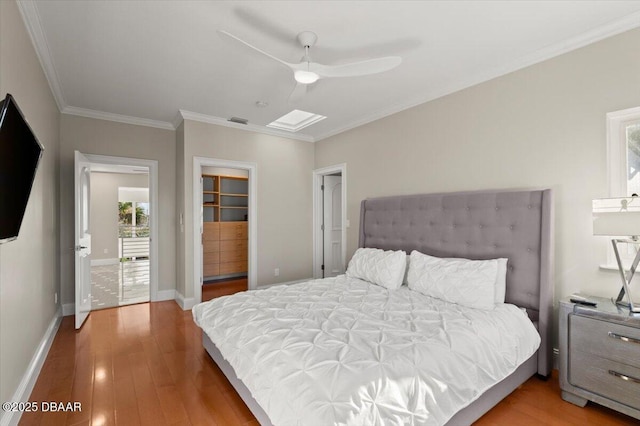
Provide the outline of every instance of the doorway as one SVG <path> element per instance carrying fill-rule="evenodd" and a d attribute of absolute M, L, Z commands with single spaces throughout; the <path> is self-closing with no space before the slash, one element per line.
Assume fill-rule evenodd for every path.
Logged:
<path fill-rule="evenodd" d="M 203 257 L 202 278 L 202 301 L 210 300 L 217 294 L 227 294 L 227 288 L 236 291 L 243 291 L 248 289 L 248 216 L 249 212 L 248 199 L 249 171 L 244 169 L 202 166 L 202 216 L 203 224 L 202 235 Z"/>
<path fill-rule="evenodd" d="M 90 211 L 92 230 L 91 289 L 91 304 L 92 310 L 121 306 L 136 303 L 146 302 L 150 300 L 150 233 L 151 213 L 149 205 L 149 172 L 147 167 L 115 165 L 92 164 L 91 180 Z"/>
<path fill-rule="evenodd" d="M 234 292 L 240 286 L 245 289 L 255 289 L 257 270 L 257 239 L 256 224 L 257 166 L 253 163 L 198 157 L 194 157 L 193 182 L 193 203 L 194 302 L 198 303 L 213 294 L 222 295 L 225 291 Z"/>
<path fill-rule="evenodd" d="M 76 269 L 81 264 L 81 273 L 76 272 L 76 328 L 80 328 L 91 310 L 142 302 L 157 299 L 158 275 L 157 257 L 158 249 L 157 202 L 158 161 L 76 153 L 76 170 L 81 165 L 85 179 L 76 181 L 76 193 L 85 195 L 76 198 L 76 234 L 80 223 L 87 237 L 81 242 L 76 242 Z M 79 209 L 78 198 L 88 200 L 86 209 Z"/>
<path fill-rule="evenodd" d="M 313 266 L 315 278 L 333 277 L 344 273 L 346 264 L 346 230 L 348 226 L 346 203 L 346 164 L 337 165 L 315 170 L 313 175 L 314 209 L 314 259 Z"/>

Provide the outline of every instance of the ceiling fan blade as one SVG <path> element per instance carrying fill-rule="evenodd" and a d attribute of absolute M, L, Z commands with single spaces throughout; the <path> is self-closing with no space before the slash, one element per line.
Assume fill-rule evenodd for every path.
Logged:
<path fill-rule="evenodd" d="M 288 99 L 288 103 L 291 104 L 295 104 L 299 102 L 304 98 L 307 93 L 309 85 L 305 84 L 297 83 L 290 95 Z"/>
<path fill-rule="evenodd" d="M 369 75 L 384 72 L 392 69 L 398 66 L 402 61 L 402 57 L 390 56 L 362 61 L 348 64 L 331 66 L 314 63 L 311 64 L 311 70 L 315 72 L 321 77 L 347 77 Z"/>
<path fill-rule="evenodd" d="M 226 31 L 222 30 L 216 30 L 220 35 L 227 38 L 240 43 L 259 53 L 272 59 L 292 69 L 293 69 L 294 64 L 289 63 L 278 58 L 254 46 L 232 34 Z"/>

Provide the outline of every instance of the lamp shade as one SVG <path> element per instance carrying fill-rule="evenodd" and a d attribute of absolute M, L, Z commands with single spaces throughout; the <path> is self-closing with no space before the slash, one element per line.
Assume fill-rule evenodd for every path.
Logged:
<path fill-rule="evenodd" d="M 624 198 L 606 198 L 593 200 L 592 210 L 593 214 L 593 235 L 622 236 L 640 236 L 640 198 L 636 197 L 626 197 Z"/>

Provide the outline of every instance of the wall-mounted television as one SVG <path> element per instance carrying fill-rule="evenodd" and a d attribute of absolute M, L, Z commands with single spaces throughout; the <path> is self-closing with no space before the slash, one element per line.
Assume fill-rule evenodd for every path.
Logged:
<path fill-rule="evenodd" d="M 7 94 L 0 107 L 0 244 L 16 239 L 18 236 L 39 162 L 43 149 L 24 117 L 15 100 L 11 94 Z"/>

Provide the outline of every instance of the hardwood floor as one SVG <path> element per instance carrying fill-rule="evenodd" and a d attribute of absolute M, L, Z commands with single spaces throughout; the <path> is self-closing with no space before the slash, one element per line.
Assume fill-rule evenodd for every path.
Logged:
<path fill-rule="evenodd" d="M 202 287 L 202 300 L 207 301 L 217 297 L 233 294 L 237 292 L 248 290 L 248 279 L 246 278 L 237 278 L 228 280 L 205 284 Z"/>
<path fill-rule="evenodd" d="M 47 412 L 25 413 L 20 421 L 21 425 L 234 425 L 258 425 L 256 420 L 202 347 L 201 331 L 193 322 L 190 311 L 182 311 L 174 301 L 134 305 L 92 312 L 82 329 L 75 332 L 72 315 L 64 318 L 29 401 L 81 402 L 81 412 Z M 628 425 L 640 423 L 631 418 L 591 403 L 582 409 L 563 401 L 560 396 L 556 371 L 553 377 L 545 382 L 533 377 L 478 421 L 477 425 Z"/>

